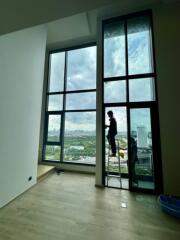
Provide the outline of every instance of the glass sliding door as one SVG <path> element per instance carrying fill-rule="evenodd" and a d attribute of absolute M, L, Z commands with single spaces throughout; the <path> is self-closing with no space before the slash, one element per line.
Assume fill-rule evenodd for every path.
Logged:
<path fill-rule="evenodd" d="M 134 188 L 150 189 L 153 190 L 155 189 L 154 168 L 154 159 L 152 137 L 151 114 L 151 109 L 149 108 L 131 108 L 130 111 L 130 157 L 131 179 L 131 187 Z"/>
<path fill-rule="evenodd" d="M 122 188 L 124 189 L 128 189 L 129 187 L 129 183 L 128 176 L 129 172 L 128 167 L 128 148 L 127 127 L 127 111 L 126 107 L 111 107 L 109 106 L 105 108 L 105 125 L 109 125 L 109 118 L 107 112 L 112 111 L 117 123 L 117 135 L 115 136 L 116 156 L 117 157 L 109 157 L 112 153 L 111 145 L 109 144 L 108 135 L 108 128 L 105 129 L 105 168 L 107 173 L 108 171 L 111 176 L 108 180 L 108 176 L 106 173 L 106 180 L 105 182 L 107 186 L 111 187 L 115 187 L 119 188 L 120 186 L 120 180 L 118 177 L 119 173 L 119 169 L 123 179 L 121 179 L 122 183 Z M 118 158 L 119 156 L 120 164 L 120 170 L 119 167 Z"/>

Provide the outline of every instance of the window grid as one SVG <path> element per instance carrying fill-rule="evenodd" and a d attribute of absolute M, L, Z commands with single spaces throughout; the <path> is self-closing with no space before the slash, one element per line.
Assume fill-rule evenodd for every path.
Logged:
<path fill-rule="evenodd" d="M 103 21 L 103 35 L 105 31 L 105 26 L 109 24 L 116 23 L 117 21 L 121 22 L 120 21 L 124 22 L 124 26 L 125 44 L 125 71 L 126 75 L 122 76 L 121 75 L 113 77 L 105 77 L 104 72 L 105 72 L 104 65 L 104 52 L 103 55 L 103 82 L 118 81 L 125 80 L 126 82 L 126 96 L 127 102 L 123 104 L 121 103 L 118 104 L 125 105 L 131 103 L 129 99 L 129 80 L 137 79 L 150 78 L 156 78 L 155 69 L 153 58 L 154 60 L 154 54 L 152 46 L 152 38 L 151 27 L 149 30 L 150 35 L 149 37 L 151 41 L 150 40 L 150 44 L 152 59 L 151 57 L 152 72 L 148 73 L 132 74 L 129 74 L 129 65 L 128 46 L 128 28 L 127 23 L 129 19 L 132 19 L 136 17 L 146 16 L 150 19 L 148 20 L 151 21 L 149 13 L 145 12 L 145 14 L 140 15 L 139 13 L 135 14 L 132 14 L 132 16 L 127 16 L 118 17 L 106 20 Z M 104 50 L 104 40 L 103 42 L 103 52 Z M 155 91 L 154 95 L 156 95 L 156 89 L 155 87 Z M 132 104 L 134 103 L 133 101 Z M 104 85 L 103 88 L 104 89 Z M 104 94 L 104 90 L 103 91 Z"/>
<path fill-rule="evenodd" d="M 65 124 L 65 115 L 66 113 L 75 112 L 96 112 L 96 108 L 92 109 L 78 109 L 66 110 L 66 98 L 67 94 L 85 93 L 89 93 L 93 92 L 96 93 L 96 89 L 95 88 L 91 89 L 73 90 L 67 90 L 67 73 L 68 53 L 69 51 L 77 49 L 82 49 L 88 47 L 96 47 L 95 43 L 93 43 L 73 48 L 69 48 L 64 50 L 49 52 L 49 64 L 48 77 L 48 81 L 46 95 L 46 101 L 45 122 L 44 138 L 43 151 L 43 161 L 45 161 L 58 162 L 56 161 L 46 160 L 45 157 L 46 145 L 59 146 L 60 146 L 61 149 L 60 154 L 60 162 L 65 163 L 75 164 L 82 165 L 93 165 L 94 167 L 94 164 L 77 163 L 64 161 L 64 144 Z M 65 52 L 64 76 L 63 91 L 56 91 L 50 92 L 50 83 L 51 63 L 51 55 L 55 53 L 59 53 L 61 52 Z M 49 115 L 55 115 L 53 114 L 60 115 L 61 115 L 60 137 L 60 142 L 50 142 L 46 139 L 48 139 L 48 123 Z M 58 111 L 50 111 L 48 110 L 49 100 L 49 96 L 54 96 L 59 95 L 62 94 L 63 96 L 62 106 L 62 110 Z"/>
<path fill-rule="evenodd" d="M 103 21 L 102 26 L 102 32 L 104 37 L 105 26 L 110 23 L 114 23 L 117 21 L 124 21 L 125 29 L 125 50 L 126 72 L 126 76 L 105 77 L 104 72 L 105 72 L 104 65 L 104 41 L 103 39 L 102 56 L 102 70 L 103 68 L 102 75 L 102 97 L 103 101 L 102 106 L 103 111 L 102 112 L 102 118 L 105 123 L 105 109 L 109 107 L 126 107 L 127 111 L 127 125 L 128 139 L 130 140 L 131 135 L 130 128 L 130 110 L 136 108 L 141 109 L 145 108 L 149 108 L 151 112 L 151 116 L 150 120 L 153 128 L 152 136 L 153 144 L 153 159 L 155 159 L 154 164 L 154 181 L 155 185 L 154 190 L 143 189 L 143 191 L 152 192 L 158 193 L 157 192 L 161 191 L 162 187 L 162 176 L 160 144 L 159 133 L 158 111 L 157 96 L 157 91 L 156 72 L 153 42 L 152 17 L 152 13 L 148 10 L 149 11 L 140 12 L 127 15 L 121 17 L 117 17 L 106 20 Z M 146 15 L 149 19 L 149 40 L 150 38 L 149 47 L 151 51 L 151 58 L 149 62 L 152 71 L 148 72 L 133 74 L 129 74 L 129 69 L 128 46 L 128 40 L 127 21 L 136 17 L 141 17 Z M 144 79 L 147 78 L 152 78 L 154 91 L 152 92 L 153 98 L 147 101 L 137 101 L 131 102 L 129 98 L 130 97 L 129 93 L 129 87 L 130 81 L 133 81 L 137 79 Z M 112 81 L 122 81 L 126 80 L 126 98 L 127 96 L 126 102 L 106 103 L 104 101 L 104 93 L 105 95 L 104 87 L 104 83 Z M 105 175 L 106 177 L 105 169 L 105 133 L 104 129 L 105 127 L 103 123 L 102 130 L 103 132 L 102 137 L 103 147 L 102 145 L 104 155 L 103 153 L 102 176 L 102 184 L 105 185 Z M 129 178 L 130 186 L 130 190 L 132 190 L 132 182 L 131 169 L 128 160 Z M 130 144 L 128 147 L 128 159 L 130 156 Z"/>

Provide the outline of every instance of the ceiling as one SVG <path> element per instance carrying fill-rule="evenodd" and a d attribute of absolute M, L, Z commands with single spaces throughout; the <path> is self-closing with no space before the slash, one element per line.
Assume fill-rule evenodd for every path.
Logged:
<path fill-rule="evenodd" d="M 57 19 L 62 18 L 86 11 L 106 5 L 112 3 L 112 0 L 0 0 L 0 34 L 6 33 L 14 31 L 28 27 L 44 23 Z M 130 0 L 113 0 L 114 3 L 120 1 L 124 2 Z"/>
<path fill-rule="evenodd" d="M 69 16 L 70 16 L 97 8 L 111 4 L 119 3 L 123 6 L 124 4 L 129 5 L 134 4 L 134 2 L 152 2 L 152 0 L 94 0 L 0 0 L 0 34 L 2 34 L 14 31 L 28 27 L 44 23 Z M 153 1 L 159 1 L 155 0 Z"/>
<path fill-rule="evenodd" d="M 79 43 L 91 41 L 96 41 L 96 37 L 97 23 L 98 18 L 107 18 L 113 16 L 126 14 L 129 12 L 138 11 L 142 9 L 146 9 L 153 4 L 156 4 L 162 1 L 154 0 L 137 0 L 139 1 L 131 0 L 122 1 L 112 1 L 113 3 L 91 10 L 68 17 L 63 18 L 47 23 L 47 45 L 49 49 L 60 48 L 66 47 L 74 45 L 78 45 Z M 163 0 L 167 2 L 168 1 L 174 1 L 172 0 Z"/>
<path fill-rule="evenodd" d="M 126 9 L 133 8 L 137 6 L 140 7 L 148 4 L 160 2 L 168 2 L 180 1 L 178 0 L 12 0 L 0 0 L 0 35 L 33 26 L 54 21 L 54 20 L 61 19 L 53 23 L 49 23 L 48 26 L 49 36 L 48 40 L 50 43 L 54 41 L 53 38 L 54 34 L 57 33 L 57 29 L 61 29 L 61 34 L 62 40 L 70 39 L 73 37 L 81 36 L 83 33 L 83 36 L 87 35 L 94 33 L 96 28 L 95 24 L 96 18 L 100 15 L 105 12 L 107 14 L 112 6 L 117 6 L 118 10 L 122 11 Z M 74 28 L 75 30 L 80 32 L 75 32 Z"/>

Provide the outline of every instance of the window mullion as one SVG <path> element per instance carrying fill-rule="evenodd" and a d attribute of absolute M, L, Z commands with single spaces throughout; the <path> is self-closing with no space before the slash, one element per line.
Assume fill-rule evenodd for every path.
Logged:
<path fill-rule="evenodd" d="M 127 28 L 127 21 L 125 18 L 124 22 L 125 38 L 125 53 L 126 69 L 126 75 L 128 78 L 129 73 L 128 58 L 128 43 Z M 128 103 L 129 101 L 129 80 L 127 77 L 126 82 L 126 97 Z"/>
<path fill-rule="evenodd" d="M 63 99 L 63 109 L 62 114 L 61 129 L 60 133 L 61 145 L 61 151 L 60 162 L 63 162 L 64 154 L 64 137 L 65 121 L 65 116 L 66 100 L 66 94 L 67 78 L 67 60 L 68 54 L 66 50 L 65 53 L 65 59 L 64 74 L 64 87 L 63 92 L 64 90 Z"/>

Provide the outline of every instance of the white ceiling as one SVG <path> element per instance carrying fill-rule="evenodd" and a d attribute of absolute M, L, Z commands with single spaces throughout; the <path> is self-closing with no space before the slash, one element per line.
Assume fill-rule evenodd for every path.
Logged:
<path fill-rule="evenodd" d="M 3 34 L 29 27 L 45 23 L 59 19 L 63 19 L 48 24 L 48 32 L 49 30 L 48 42 L 51 43 L 55 41 L 54 36 L 56 34 L 58 42 L 61 36 L 61 41 L 63 41 L 77 37 L 86 36 L 89 34 L 91 35 L 95 33 L 96 25 L 95 26 L 96 19 L 99 15 L 108 14 L 114 7 L 111 6 L 117 6 L 116 10 L 122 12 L 128 9 L 139 7 L 153 3 L 162 2 L 171 2 L 180 1 L 180 0 L 0 0 L 0 34 Z"/>
<path fill-rule="evenodd" d="M 112 0 L 0 0 L 0 34 L 6 33 L 44 23 L 76 14 L 100 7 L 112 3 Z M 126 1 L 130 1 L 128 0 L 113 0 L 113 2 Z"/>
<path fill-rule="evenodd" d="M 107 6 L 105 6 L 88 11 L 68 17 L 47 23 L 48 34 L 47 43 L 49 48 L 64 47 L 63 43 L 67 43 L 68 40 L 70 42 L 66 45 L 72 45 L 72 39 L 80 39 L 80 42 L 82 42 L 82 38 L 93 40 L 95 40 L 97 24 L 97 19 L 100 17 L 110 17 L 113 15 L 118 15 L 128 11 L 132 11 L 138 9 L 144 8 L 150 4 L 158 3 L 160 0 L 137 0 L 139 1 L 131 0 L 121 0 L 115 1 Z"/>
<path fill-rule="evenodd" d="M 47 24 L 48 28 L 47 43 L 50 44 L 57 42 L 62 42 L 73 39 L 89 36 L 91 34 L 88 22 L 88 18 L 87 13 L 82 13 L 69 17 L 65 18 L 55 21 L 51 22 Z"/>

